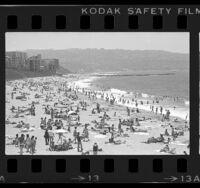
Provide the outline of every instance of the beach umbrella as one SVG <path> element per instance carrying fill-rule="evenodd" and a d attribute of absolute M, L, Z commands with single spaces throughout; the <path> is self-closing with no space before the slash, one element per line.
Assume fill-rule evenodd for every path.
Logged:
<path fill-rule="evenodd" d="M 57 133 L 57 134 L 62 133 L 67 133 L 69 131 L 62 129 L 57 129 L 59 130 L 48 131 L 50 132 Z"/>
<path fill-rule="evenodd" d="M 78 114 L 74 111 L 70 111 L 69 110 L 68 115 L 76 115 Z"/>

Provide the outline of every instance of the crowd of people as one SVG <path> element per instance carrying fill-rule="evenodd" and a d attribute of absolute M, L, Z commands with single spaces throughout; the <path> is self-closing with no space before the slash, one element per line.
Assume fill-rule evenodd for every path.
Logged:
<path fill-rule="evenodd" d="M 16 136 L 14 140 L 13 141 L 13 145 L 16 145 L 14 146 L 19 148 L 19 151 L 20 155 L 23 155 L 24 151 L 24 148 L 26 153 L 34 154 L 36 152 L 35 147 L 36 149 L 37 137 L 33 136 L 29 137 L 31 136 L 28 134 L 26 136 L 23 134 L 20 135 L 20 137 L 17 133 Z"/>
<path fill-rule="evenodd" d="M 32 130 L 35 135 L 37 131 L 43 134 L 44 143 L 38 143 L 46 146 L 50 152 L 56 151 L 66 151 L 75 150 L 79 153 L 86 154 L 92 153 L 97 154 L 104 151 L 104 144 L 111 144 L 118 145 L 127 143 L 127 140 L 122 141 L 122 138 L 126 138 L 135 133 L 148 133 L 151 131 L 144 127 L 142 122 L 151 121 L 154 119 L 158 120 L 160 124 L 165 123 L 165 129 L 160 126 L 164 132 L 160 134 L 160 138 L 151 137 L 147 139 L 147 143 L 156 143 L 156 139 L 159 143 L 163 143 L 165 147 L 163 151 L 168 151 L 171 140 L 175 141 L 179 137 L 183 136 L 186 129 L 189 130 L 189 123 L 186 116 L 185 120 L 171 116 L 171 110 L 165 108 L 161 102 L 168 97 L 143 98 L 140 96 L 134 97 L 126 96 L 125 94 L 113 93 L 106 90 L 93 90 L 89 88 L 80 87 L 75 81 L 68 82 L 65 78 L 48 78 L 33 79 L 18 81 L 11 81 L 6 84 L 11 88 L 7 92 L 6 98 L 7 102 L 7 124 L 12 124 L 12 119 L 21 118 L 16 127 L 28 132 Z M 17 134 L 13 142 L 14 146 L 19 147 L 19 152 L 22 156 L 24 152 L 32 154 L 40 154 L 36 148 L 37 137 L 21 134 Z M 94 135 L 105 135 L 105 141 L 100 143 L 99 147 L 98 139 L 94 139 Z M 180 128 L 172 125 L 171 122 L 185 125 Z M 15 105 L 16 101 L 20 101 L 24 106 L 19 105 Z M 31 121 L 26 123 L 26 117 L 30 117 Z M 150 110 L 144 112 L 143 107 Z M 85 149 L 84 143 L 89 143 Z M 171 128 L 171 134 L 168 132 Z M 174 106 L 174 110 L 177 108 Z M 41 136 L 38 138 L 41 140 Z"/>

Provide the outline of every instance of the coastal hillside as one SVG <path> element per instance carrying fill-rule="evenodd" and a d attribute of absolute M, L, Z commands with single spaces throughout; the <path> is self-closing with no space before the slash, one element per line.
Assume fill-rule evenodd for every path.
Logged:
<path fill-rule="evenodd" d="M 189 54 L 174 53 L 165 51 L 151 50 L 126 50 L 116 49 L 112 50 L 104 49 L 76 49 L 56 50 L 50 49 L 48 50 L 28 50 L 26 51 L 29 56 L 32 55 L 41 54 L 45 58 L 58 58 L 61 66 L 70 70 L 75 73 L 81 73 L 102 72 L 123 71 L 121 70 L 128 71 L 138 71 L 159 70 L 163 71 L 170 70 L 189 70 Z"/>

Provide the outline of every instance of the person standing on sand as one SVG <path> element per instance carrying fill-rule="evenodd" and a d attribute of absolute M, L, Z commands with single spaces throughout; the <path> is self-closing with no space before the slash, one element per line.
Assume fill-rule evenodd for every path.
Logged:
<path fill-rule="evenodd" d="M 51 132 L 48 132 L 49 136 L 49 140 L 50 146 L 54 140 L 54 133 L 50 131 Z"/>
<path fill-rule="evenodd" d="M 29 152 L 31 141 L 30 136 L 29 138 L 29 134 L 27 134 L 27 137 L 25 141 L 25 148 L 28 150 L 25 152 Z"/>
<path fill-rule="evenodd" d="M 100 106 L 98 102 L 96 107 L 97 109 L 97 113 L 100 113 Z"/>
<path fill-rule="evenodd" d="M 111 131 L 114 132 L 114 124 L 112 124 Z"/>
<path fill-rule="evenodd" d="M 74 138 L 74 142 L 76 145 L 77 135 L 77 127 L 75 127 L 74 130 L 73 134 Z"/>
<path fill-rule="evenodd" d="M 49 133 L 47 128 L 45 131 L 44 137 L 45 139 L 45 144 L 48 145 L 49 143 Z"/>
<path fill-rule="evenodd" d="M 97 143 L 94 143 L 93 148 L 93 155 L 97 155 L 98 153 L 98 147 Z"/>
<path fill-rule="evenodd" d="M 86 141 L 86 138 L 88 142 L 89 140 L 89 132 L 87 126 L 87 124 L 85 124 L 85 127 L 83 131 L 84 137 L 84 141 Z"/>
<path fill-rule="evenodd" d="M 53 116 L 54 112 L 53 108 L 51 108 L 51 113 L 50 111 L 51 115 L 51 119 L 53 120 L 54 116 L 53 118 L 54 114 Z"/>
<path fill-rule="evenodd" d="M 14 92 L 11 92 L 11 97 L 13 101 L 14 96 Z"/>
<path fill-rule="evenodd" d="M 186 123 L 187 123 L 188 113 L 185 118 Z"/>
<path fill-rule="evenodd" d="M 19 138 L 17 133 L 16 136 L 14 140 L 15 147 L 17 147 L 19 143 Z"/>
<path fill-rule="evenodd" d="M 171 126 L 171 136 L 174 137 L 175 135 L 174 128 L 175 127 Z"/>
<path fill-rule="evenodd" d="M 71 126 L 69 122 L 67 126 L 67 130 L 70 134 L 71 130 Z"/>
<path fill-rule="evenodd" d="M 162 116 L 163 109 L 162 105 L 160 108 L 160 113 Z"/>
<path fill-rule="evenodd" d="M 80 133 L 78 131 L 77 133 L 77 150 L 78 152 L 82 152 L 83 150 L 81 139 Z"/>
<path fill-rule="evenodd" d="M 121 133 L 123 133 L 123 131 L 121 127 L 121 123 L 122 125 L 121 120 L 120 118 L 119 120 L 118 129 L 118 133 L 119 133 L 121 137 Z"/>
<path fill-rule="evenodd" d="M 111 134 L 111 138 L 109 139 L 109 143 L 114 143 L 114 131 L 112 131 Z"/>
<path fill-rule="evenodd" d="M 31 154 L 34 154 L 36 150 L 35 147 L 36 149 L 37 137 L 35 137 L 35 139 L 33 141 L 33 153 Z"/>
<path fill-rule="evenodd" d="M 167 120 L 170 120 L 170 112 L 171 111 L 167 110 L 166 117 Z"/>
<path fill-rule="evenodd" d="M 61 142 L 62 144 L 63 142 L 63 137 L 66 137 L 62 134 L 64 133 L 58 133 L 58 139 L 57 144 L 60 140 Z"/>
<path fill-rule="evenodd" d="M 130 110 L 127 106 L 127 115 L 130 116 Z"/>
<path fill-rule="evenodd" d="M 25 145 L 24 136 L 24 134 L 21 134 L 21 137 L 19 139 L 19 145 L 20 151 L 20 155 L 23 155 L 23 149 Z"/>
<path fill-rule="evenodd" d="M 32 136 L 31 139 L 30 152 L 32 155 L 34 152 L 34 136 Z"/>
<path fill-rule="evenodd" d="M 158 107 L 156 107 L 156 116 L 158 112 Z"/>
<path fill-rule="evenodd" d="M 47 122 L 46 121 L 46 116 L 43 121 L 44 126 L 46 127 Z"/>
<path fill-rule="evenodd" d="M 165 131 L 164 135 L 166 136 L 169 136 L 168 130 L 166 128 Z"/>

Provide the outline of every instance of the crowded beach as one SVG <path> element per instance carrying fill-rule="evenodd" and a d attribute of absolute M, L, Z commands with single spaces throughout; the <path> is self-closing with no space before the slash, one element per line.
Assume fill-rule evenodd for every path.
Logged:
<path fill-rule="evenodd" d="M 187 112 L 183 110 L 176 104 L 185 102 L 177 97 L 172 99 L 166 96 L 150 96 L 143 94 L 129 92 L 125 92 L 115 89 L 108 90 L 92 86 L 82 81 L 84 79 L 77 75 L 72 76 L 56 76 L 32 78 L 17 80 L 6 81 L 6 101 L 5 134 L 6 152 L 7 155 L 188 155 L 190 150 L 189 136 L 190 132 L 189 117 L 189 103 Z"/>

